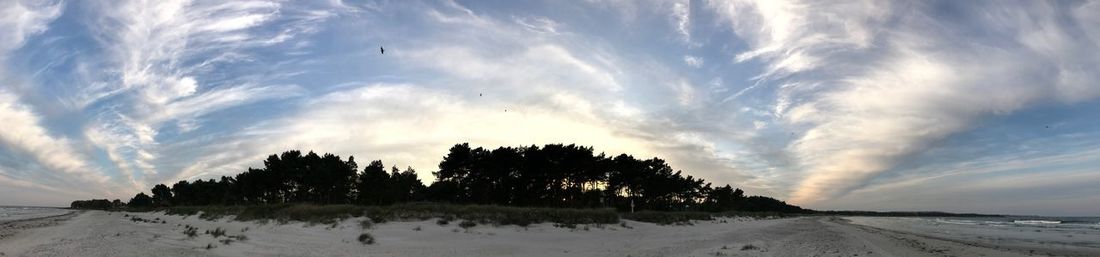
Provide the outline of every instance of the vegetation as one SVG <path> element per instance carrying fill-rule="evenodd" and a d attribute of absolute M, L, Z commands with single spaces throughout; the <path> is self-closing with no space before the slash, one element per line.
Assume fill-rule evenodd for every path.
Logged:
<path fill-rule="evenodd" d="M 125 205 L 118 199 L 113 200 L 115 201 L 110 201 L 106 199 L 95 199 L 91 200 L 83 200 L 73 201 L 70 206 L 70 208 L 77 209 L 85 209 L 108 210 L 117 209 L 122 207 Z"/>
<path fill-rule="evenodd" d="M 367 233 L 363 233 L 358 237 L 358 241 L 362 243 L 363 244 L 373 244 L 375 240 L 373 236 Z"/>
<path fill-rule="evenodd" d="M 138 193 L 136 196 L 129 201 L 128 206 L 131 207 L 136 208 L 140 208 L 151 207 L 153 204 L 152 198 L 147 195 L 143 193 Z"/>
<path fill-rule="evenodd" d="M 201 211 L 202 218 L 212 219 L 231 214 L 242 220 L 258 219 L 293 220 L 327 223 L 351 216 L 367 216 L 376 222 L 395 219 L 444 217 L 438 215 L 451 215 L 455 218 L 480 222 L 523 225 L 539 222 L 552 222 L 564 224 L 595 223 L 615 224 L 619 221 L 615 211 L 640 211 L 626 216 L 631 219 L 679 222 L 686 219 L 709 219 L 711 215 L 702 212 L 718 213 L 731 211 L 756 212 L 805 213 L 809 211 L 769 197 L 744 195 L 743 191 L 728 185 L 717 187 L 672 168 L 663 159 L 640 159 L 624 154 L 613 156 L 595 153 L 591 147 L 557 144 L 541 146 L 501 147 L 495 149 L 473 148 L 464 143 L 451 147 L 434 172 L 436 179 L 429 187 L 424 185 L 411 167 L 402 171 L 393 166 L 388 173 L 381 160 L 372 161 L 360 171 L 354 157 L 345 160 L 333 154 L 304 153 L 294 150 L 267 157 L 262 168 L 250 168 L 234 176 L 224 176 L 219 179 L 180 181 L 170 186 L 159 184 L 151 188 L 152 197 L 140 192 L 126 204 L 131 209 L 167 209 L 170 214 L 195 215 Z M 117 204 L 109 205 L 102 200 L 73 201 L 72 208 L 99 209 L 117 208 Z M 432 202 L 441 204 L 416 204 L 420 202 Z"/>
<path fill-rule="evenodd" d="M 435 203 L 408 203 L 386 206 L 338 205 L 293 204 L 238 206 L 186 206 L 165 208 L 166 213 L 172 215 L 199 215 L 199 218 L 210 220 L 231 216 L 240 221 L 261 220 L 274 220 L 279 222 L 300 221 L 298 222 L 331 224 L 341 219 L 355 217 L 369 218 L 361 222 L 361 228 L 371 228 L 372 222 L 382 222 L 388 220 L 423 220 L 439 218 L 438 224 L 446 225 L 452 220 L 459 219 L 486 224 L 526 226 L 530 224 L 546 222 L 568 224 L 614 224 L 619 222 L 619 215 L 612 209 L 529 208 L 498 206 L 444 204 Z"/>

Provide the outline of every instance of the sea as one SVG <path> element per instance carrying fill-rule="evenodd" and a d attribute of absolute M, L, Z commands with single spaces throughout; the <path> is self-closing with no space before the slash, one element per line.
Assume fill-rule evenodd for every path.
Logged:
<path fill-rule="evenodd" d="M 925 218 L 939 223 L 962 225 L 989 226 L 998 227 L 1037 227 L 1060 228 L 1083 228 L 1100 229 L 1100 217 L 1055 217 L 1033 216 L 999 216 L 997 217 L 931 217 Z"/>
<path fill-rule="evenodd" d="M 29 219 L 52 216 L 61 215 L 70 212 L 70 210 L 52 207 L 36 207 L 14 206 L 0 206 L 0 223 L 17 220 Z"/>

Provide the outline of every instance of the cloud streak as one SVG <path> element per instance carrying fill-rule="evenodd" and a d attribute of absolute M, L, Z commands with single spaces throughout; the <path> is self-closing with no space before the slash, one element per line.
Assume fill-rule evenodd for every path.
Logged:
<path fill-rule="evenodd" d="M 1089 7 L 1036 2 L 1021 6 L 984 2 L 940 8 L 987 9 L 992 11 L 960 25 L 959 17 L 938 17 L 930 12 L 937 6 L 915 3 L 858 2 L 839 4 L 795 1 L 735 2 L 711 3 L 727 16 L 739 35 L 750 40 L 752 48 L 738 55 L 737 61 L 759 60 L 768 67 L 757 79 L 790 83 L 825 85 L 812 89 L 792 88 L 778 92 L 780 99 L 801 99 L 775 114 L 791 125 L 809 127 L 790 147 L 805 170 L 805 177 L 792 194 L 792 202 L 811 203 L 836 197 L 893 168 L 901 159 L 928 149 L 931 143 L 976 127 L 986 117 L 1009 114 L 1034 105 L 1046 103 L 1071 103 L 1095 98 L 1097 94 L 1095 71 L 1097 56 L 1086 51 L 1097 48 L 1094 41 L 1077 39 L 1076 33 L 1091 29 L 1080 25 L 1094 19 L 1087 16 L 1063 16 Z M 983 38 L 973 38 L 966 34 L 970 29 L 993 33 Z M 1006 31 L 1004 26 L 1020 27 L 1020 31 Z"/>
<path fill-rule="evenodd" d="M 1096 180 L 1084 166 L 1095 161 L 1038 156 L 1068 156 L 1100 145 L 1089 132 L 1100 128 L 1091 110 L 1100 105 L 1099 68 L 1100 4 L 1059 2 L 743 1 L 589 1 L 568 5 L 524 1 L 507 5 L 452 1 L 293 2 L 270 0 L 227 2 L 173 0 L 112 2 L 13 2 L 0 9 L 0 118 L 11 128 L 0 132 L 0 202 L 59 204 L 92 194 L 121 199 L 155 184 L 233 174 L 261 163 L 262 156 L 294 148 L 385 160 L 387 164 L 416 167 L 426 181 L 446 148 L 462 141 L 484 146 L 570 143 L 590 145 L 599 151 L 661 157 L 699 178 L 820 208 L 892 208 L 887 199 L 904 199 L 922 188 L 963 196 L 993 204 L 990 192 L 1031 191 L 1035 202 L 1061 195 L 1084 195 L 1079 182 Z M 967 190 L 947 178 L 989 182 L 978 190 Z M 955 209 L 950 204 L 922 201 L 922 209 Z M 1022 188 L 1013 178 L 1043 180 L 1043 185 Z M 1081 180 L 1043 179 L 1044 170 Z M 1038 137 L 1075 138 L 1038 142 Z M 33 197 L 6 192 L 41 192 Z M 1000 210 L 1029 210 L 998 204 Z M 1035 165 L 1007 160 L 1035 160 Z"/>

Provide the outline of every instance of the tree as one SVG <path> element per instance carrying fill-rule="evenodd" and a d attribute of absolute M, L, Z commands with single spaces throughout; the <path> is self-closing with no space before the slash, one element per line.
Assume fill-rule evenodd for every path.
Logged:
<path fill-rule="evenodd" d="M 729 185 L 713 188 L 703 180 L 673 169 L 666 161 L 658 158 L 640 159 L 624 154 L 614 155 L 596 154 L 592 148 L 573 144 L 554 144 L 488 149 L 463 143 L 454 145 L 439 163 L 435 181 L 429 187 L 422 184 L 412 166 L 402 171 L 394 166 L 388 173 L 381 160 L 371 161 L 360 173 L 354 156 L 344 162 L 338 155 L 293 150 L 267 156 L 262 168 L 250 168 L 236 175 L 204 180 L 180 181 L 169 187 L 163 184 L 154 185 L 151 197 L 141 192 L 127 203 L 132 207 L 187 205 L 234 205 L 295 203 L 384 205 L 415 201 L 429 201 L 517 206 L 562 207 L 574 208 L 609 207 L 620 209 L 683 211 L 760 211 L 805 212 L 800 208 L 775 199 L 761 196 L 745 196 L 744 192 Z M 121 204 L 104 200 L 74 201 L 71 206 L 75 208 L 110 208 Z"/>
<path fill-rule="evenodd" d="M 158 184 L 152 188 L 153 197 L 152 198 L 152 202 L 154 206 L 171 206 L 173 201 L 172 200 L 172 192 L 168 187 L 163 184 Z"/>
<path fill-rule="evenodd" d="M 397 168 L 393 166 L 387 186 L 389 190 L 385 193 L 390 196 L 394 202 L 407 202 L 423 200 L 424 199 L 423 194 L 426 188 L 418 178 L 415 170 L 408 166 L 404 172 L 399 172 Z"/>
<path fill-rule="evenodd" d="M 365 167 L 359 176 L 357 186 L 358 195 L 357 202 L 361 204 L 373 205 L 390 204 L 392 199 L 386 195 L 386 184 L 390 176 L 386 173 L 385 168 L 380 160 L 375 160 Z"/>
<path fill-rule="evenodd" d="M 143 193 L 138 193 L 136 196 L 129 201 L 128 206 L 132 208 L 137 208 L 152 207 L 153 203 L 152 198 L 147 195 Z"/>

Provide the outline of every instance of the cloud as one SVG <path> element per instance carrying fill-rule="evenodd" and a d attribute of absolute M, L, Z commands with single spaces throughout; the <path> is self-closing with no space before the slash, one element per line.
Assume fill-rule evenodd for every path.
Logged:
<path fill-rule="evenodd" d="M 18 1 L 19 0 L 0 6 L 0 35 L 4 35 L 0 40 L 0 59 L 10 51 L 22 47 L 28 37 L 44 32 L 48 27 L 47 25 L 60 15 L 63 4 L 58 3 Z"/>
<path fill-rule="evenodd" d="M 716 1 L 709 4 L 728 19 L 738 35 L 750 42 L 751 48 L 737 55 L 737 61 L 759 60 L 767 67 L 757 79 L 792 85 L 777 92 L 776 113 L 787 125 L 807 127 L 803 135 L 789 147 L 805 170 L 802 182 L 792 193 L 794 202 L 810 204 L 842 195 L 874 177 L 892 169 L 899 161 L 929 148 L 930 143 L 979 126 L 984 117 L 1009 114 L 1041 103 L 1067 103 L 1093 99 L 1098 96 L 1095 41 L 1080 40 L 1076 31 L 1089 29 L 1078 25 L 1087 19 L 1080 17 L 1066 18 L 1063 14 L 1090 7 L 1035 2 L 1024 6 L 1012 6 L 993 3 L 966 3 L 952 8 L 972 8 L 993 10 L 981 17 L 953 17 L 931 13 L 934 7 L 916 3 L 854 2 L 840 4 L 795 1 Z M 975 29 L 990 32 L 980 38 L 966 31 Z"/>
<path fill-rule="evenodd" d="M 51 132 L 44 124 L 42 115 L 21 100 L 21 96 L 12 90 L 26 87 L 27 81 L 21 77 L 9 74 L 6 66 L 10 52 L 23 47 L 28 39 L 47 30 L 49 24 L 60 15 L 63 5 L 59 3 L 30 3 L 22 1 L 17 1 L 0 7 L 0 118 L 6 127 L 0 131 L 0 143 L 17 154 L 25 154 L 44 169 L 28 167 L 19 172 L 13 172 L 4 167 L 0 167 L 0 183 L 11 186 L 36 190 L 59 191 L 56 187 L 64 185 L 51 181 L 27 182 L 32 179 L 47 177 L 67 177 L 89 186 L 75 191 L 79 194 L 101 193 L 109 179 L 102 170 L 90 163 L 87 156 L 79 152 L 80 145 L 69 138 Z M 35 174 L 40 171 L 47 174 Z"/>
<path fill-rule="evenodd" d="M 671 16 L 676 26 L 676 31 L 680 34 L 681 38 L 684 42 L 690 42 L 691 38 L 690 25 L 691 27 L 690 5 L 689 7 L 690 2 L 674 2 L 672 6 Z"/>
<path fill-rule="evenodd" d="M 0 139 L 5 145 L 17 148 L 28 153 L 40 163 L 51 169 L 63 172 L 89 182 L 98 183 L 106 182 L 108 178 L 99 172 L 85 160 L 85 156 L 75 151 L 76 145 L 72 144 L 69 139 L 52 137 L 47 130 L 41 126 L 40 118 L 26 106 L 18 103 L 16 97 L 9 93 L 0 91 L 0 120 L 4 121 L 5 129 L 0 130 Z"/>
<path fill-rule="evenodd" d="M 621 81 L 625 73 L 652 72 L 650 65 L 638 70 L 612 51 L 590 44 L 576 44 L 573 32 L 556 27 L 553 33 L 531 27 L 531 19 L 513 16 L 503 20 L 478 14 L 456 4 L 422 11 L 429 27 L 450 32 L 437 34 L 425 33 L 423 38 L 408 38 L 391 43 L 403 47 L 385 56 L 394 59 L 403 67 L 444 79 L 402 83 L 369 82 L 344 84 L 337 90 L 303 103 L 299 112 L 280 119 L 261 123 L 207 146 L 194 143 L 209 155 L 180 168 L 179 179 L 235 173 L 266 155 L 290 149 L 308 149 L 355 156 L 359 159 L 382 159 L 391 164 L 420 168 L 422 179 L 431 180 L 430 172 L 452 144 L 464 142 L 487 147 L 558 143 L 573 143 L 595 146 L 598 151 L 633 154 L 645 158 L 659 156 L 697 175 L 720 178 L 724 181 L 742 181 L 747 177 L 733 168 L 737 162 L 704 138 L 708 134 L 689 131 L 673 132 L 664 121 L 657 122 L 642 109 L 623 98 L 631 90 Z M 666 81 L 649 82 L 682 96 L 671 103 L 696 105 L 696 89 L 686 80 L 669 75 Z M 493 34 L 493 40 L 466 37 L 471 33 Z M 394 13 L 408 7 L 381 6 Z"/>
<path fill-rule="evenodd" d="M 703 58 L 695 56 L 687 55 L 686 54 L 683 58 L 685 64 L 694 68 L 700 68 L 704 63 L 704 62 Z"/>
<path fill-rule="evenodd" d="M 102 3 L 98 6 L 104 17 L 95 27 L 112 60 L 104 64 L 117 66 L 117 70 L 108 70 L 92 77 L 117 77 L 117 80 L 97 81 L 75 100 L 82 109 L 115 95 L 123 95 L 129 102 L 116 108 L 102 109 L 85 131 L 90 142 L 102 149 L 135 189 L 145 188 L 145 178 L 162 172 L 157 166 L 160 154 L 157 138 L 165 124 L 175 124 L 181 133 L 195 130 L 202 126 L 197 120 L 202 116 L 230 108 L 272 99 L 286 98 L 302 94 L 296 85 L 261 86 L 265 81 L 249 76 L 224 80 L 214 79 L 225 76 L 218 69 L 253 62 L 251 51 L 283 43 L 299 34 L 315 32 L 319 23 L 335 14 L 330 11 L 300 10 L 284 11 L 282 2 L 260 1 L 217 3 L 200 3 L 188 1 L 154 1 L 142 2 Z M 262 25 L 279 24 L 281 29 L 267 29 Z"/>

